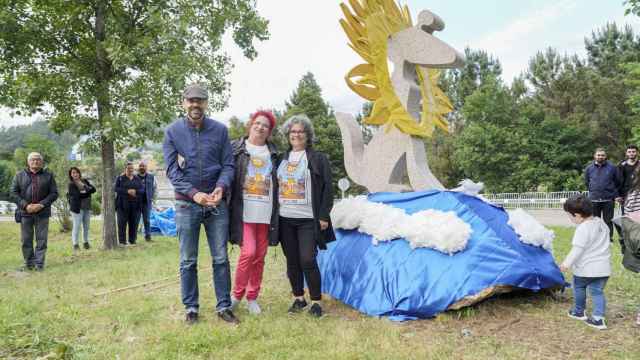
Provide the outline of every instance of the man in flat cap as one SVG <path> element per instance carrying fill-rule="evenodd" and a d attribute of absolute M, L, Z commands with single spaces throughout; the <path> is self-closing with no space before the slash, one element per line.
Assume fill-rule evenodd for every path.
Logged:
<path fill-rule="evenodd" d="M 199 84 L 190 84 L 183 92 L 183 107 L 187 115 L 179 118 L 166 128 L 163 146 L 164 159 L 167 166 L 167 176 L 175 189 L 176 207 L 176 223 L 180 246 L 180 268 L 182 301 L 186 310 L 186 323 L 191 324 L 198 320 L 199 296 L 197 274 L 197 261 L 200 229 L 203 224 L 213 263 L 213 282 L 217 299 L 216 311 L 219 318 L 226 322 L 235 323 L 239 322 L 231 310 L 230 292 L 231 288 L 230 267 L 227 254 L 228 226 L 229 222 L 227 205 L 224 199 L 228 194 L 234 173 L 234 163 L 226 125 L 206 116 L 208 93 L 205 87 Z"/>

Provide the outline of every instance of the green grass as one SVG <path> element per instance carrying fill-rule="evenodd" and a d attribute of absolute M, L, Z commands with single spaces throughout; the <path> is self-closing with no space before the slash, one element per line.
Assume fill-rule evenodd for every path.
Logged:
<path fill-rule="evenodd" d="M 22 262 L 19 241 L 19 228 L 15 223 L 3 222 L 0 226 L 0 358 L 9 358 L 140 359 L 472 359 L 568 358 L 573 359 L 640 359 L 639 329 L 633 326 L 635 312 L 640 304 L 640 278 L 622 268 L 618 245 L 613 248 L 614 273 L 607 286 L 609 331 L 597 331 L 566 317 L 565 313 L 571 304 L 570 294 L 558 300 L 543 294 L 509 294 L 493 298 L 471 307 L 442 314 L 434 319 L 401 323 L 365 316 L 335 300 L 327 299 L 324 306 L 327 315 L 321 319 L 313 319 L 304 314 L 289 316 L 285 313 L 291 301 L 283 256 L 279 248 L 270 248 L 266 261 L 265 276 L 260 302 L 264 312 L 258 317 L 251 317 L 243 305 L 238 313 L 242 323 L 238 326 L 230 326 L 218 320 L 214 313 L 215 298 L 212 290 L 210 271 L 200 272 L 201 321 L 191 328 L 184 324 L 177 279 L 178 261 L 178 244 L 175 238 L 156 237 L 153 243 L 111 252 L 101 250 L 94 240 L 92 249 L 72 254 L 69 234 L 61 234 L 52 223 L 45 273 L 17 272 Z M 568 252 L 572 229 L 556 228 L 555 255 L 558 261 Z M 166 277 L 175 277 L 175 281 L 168 281 L 102 296 L 93 296 L 97 293 Z M 208 268 L 211 261 L 205 243 L 201 241 L 200 268 Z M 93 223 L 92 239 L 98 239 L 101 224 Z M 230 254 L 233 269 L 239 253 L 236 247 Z"/>

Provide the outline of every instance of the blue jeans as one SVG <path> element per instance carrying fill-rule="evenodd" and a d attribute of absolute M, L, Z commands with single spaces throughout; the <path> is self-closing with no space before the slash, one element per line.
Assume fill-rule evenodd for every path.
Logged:
<path fill-rule="evenodd" d="M 573 281 L 574 295 L 574 312 L 579 314 L 585 312 L 586 302 L 586 290 L 588 287 L 592 300 L 592 317 L 597 318 L 605 318 L 606 300 L 604 294 L 604 288 L 609 277 L 582 277 L 574 275 Z"/>
<path fill-rule="evenodd" d="M 79 245 L 79 239 L 81 228 L 82 226 L 83 234 L 83 239 L 84 243 L 88 243 L 89 232 L 90 216 L 90 209 L 81 209 L 79 213 L 71 212 L 72 219 L 73 223 L 72 232 L 72 245 Z"/>
<path fill-rule="evenodd" d="M 144 230 L 145 239 L 150 237 L 151 235 L 150 222 L 150 214 L 152 206 L 150 203 L 143 203 L 141 206 L 141 212 L 140 214 L 142 218 L 142 222 Z"/>
<path fill-rule="evenodd" d="M 204 226 L 213 264 L 213 284 L 217 300 L 216 311 L 220 312 L 231 307 L 230 292 L 231 287 L 230 268 L 227 252 L 228 231 L 229 221 L 227 205 L 223 200 L 218 206 L 216 211 L 211 208 L 206 208 L 192 202 L 177 200 L 176 205 L 176 219 L 177 233 L 180 245 L 180 268 L 182 301 L 187 311 L 192 312 L 197 312 L 199 308 L 198 298 L 199 298 L 197 271 L 197 261 L 201 224 Z"/>

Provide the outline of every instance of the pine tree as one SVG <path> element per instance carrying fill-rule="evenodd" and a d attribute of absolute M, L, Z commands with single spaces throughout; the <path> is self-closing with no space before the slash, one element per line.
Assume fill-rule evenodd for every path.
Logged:
<path fill-rule="evenodd" d="M 244 136 L 246 132 L 245 124 L 237 117 L 236 116 L 232 116 L 229 120 L 229 138 L 232 140 L 238 139 Z"/>
<path fill-rule="evenodd" d="M 341 134 L 332 110 L 322 97 L 322 92 L 320 87 L 317 83 L 313 74 L 309 72 L 300 80 L 296 89 L 289 99 L 285 104 L 286 108 L 283 116 L 279 123 L 284 123 L 289 117 L 299 114 L 304 114 L 310 118 L 313 124 L 316 137 L 316 142 L 313 146 L 315 150 L 325 153 L 329 159 L 333 176 L 334 194 L 340 194 L 337 186 L 337 182 L 340 178 L 347 177 L 345 169 Z"/>

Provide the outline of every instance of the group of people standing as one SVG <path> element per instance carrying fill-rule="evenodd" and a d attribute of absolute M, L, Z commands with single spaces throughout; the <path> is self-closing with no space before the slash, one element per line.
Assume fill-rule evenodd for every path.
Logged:
<path fill-rule="evenodd" d="M 134 174 L 134 167 L 131 162 L 127 162 L 123 173 L 116 178 L 114 188 L 116 199 L 116 210 L 118 234 L 118 240 L 121 245 L 136 245 L 137 234 L 140 220 L 142 217 L 145 237 L 146 241 L 151 242 L 150 214 L 157 187 L 154 175 L 147 172 L 147 164 L 141 161 L 138 165 L 138 172 Z M 76 167 L 71 167 L 68 172 L 69 180 L 67 196 L 72 219 L 72 243 L 74 251 L 80 249 L 79 240 L 81 231 L 83 235 L 83 249 L 90 249 L 89 236 L 91 209 L 91 197 L 96 191 L 95 186 L 87 179 L 83 177 L 80 169 Z"/>
<path fill-rule="evenodd" d="M 166 130 L 163 148 L 168 177 L 175 188 L 177 232 L 180 244 L 180 265 L 182 301 L 185 307 L 187 324 L 197 322 L 199 310 L 197 272 L 198 244 L 201 224 L 204 228 L 213 262 L 213 283 L 217 299 L 216 312 L 222 320 L 232 323 L 239 322 L 233 311 L 245 297 L 250 314 L 258 314 L 262 311 L 257 301 L 261 289 L 264 261 L 268 246 L 280 244 L 286 257 L 288 278 L 292 289 L 293 302 L 288 312 L 299 312 L 308 307 L 304 291 L 305 279 L 310 297 L 309 315 L 322 317 L 321 296 L 321 278 L 316 259 L 318 249 L 326 249 L 326 243 L 335 239 L 329 215 L 333 202 L 333 195 L 330 164 L 325 155 L 313 149 L 314 133 L 310 120 L 305 115 L 294 115 L 281 128 L 288 142 L 288 148 L 282 154 L 269 139 L 276 126 L 276 118 L 269 111 L 257 111 L 248 121 L 245 136 L 230 143 L 226 126 L 206 116 L 208 93 L 202 85 L 192 84 L 183 91 L 183 107 L 187 115 L 174 121 Z M 230 268 L 227 253 L 227 241 L 241 246 L 232 293 Z"/>
<path fill-rule="evenodd" d="M 116 197 L 116 209 L 118 233 L 118 240 L 121 245 L 136 245 L 137 233 L 140 220 L 142 217 L 143 222 L 145 241 L 151 242 L 150 215 L 154 198 L 157 191 L 157 184 L 154 175 L 147 172 L 147 166 L 145 162 L 138 163 L 138 172 L 134 174 L 134 165 L 130 162 L 126 162 L 123 173 L 117 177 L 114 186 Z"/>
<path fill-rule="evenodd" d="M 630 145 L 626 148 L 625 159 L 616 166 L 607 160 L 607 156 L 604 148 L 597 148 L 594 154 L 594 161 L 587 166 L 584 175 L 588 196 L 580 195 L 569 198 L 562 206 L 577 227 L 572 240 L 572 248 L 560 266 L 561 271 L 573 270 L 573 282 L 574 304 L 568 313 L 568 317 L 582 321 L 592 327 L 603 330 L 607 328 L 605 319 L 606 307 L 605 287 L 612 272 L 611 263 L 611 247 L 613 240 L 613 217 L 616 202 L 620 204 L 622 214 L 640 223 L 640 163 L 638 159 L 638 146 Z M 621 225 L 616 224 L 621 250 L 624 256 L 623 263 L 626 268 L 636 272 L 640 267 L 640 258 L 637 253 L 629 253 L 626 249 L 636 249 L 640 240 L 632 236 L 625 238 Z M 591 297 L 592 309 L 591 316 L 587 316 L 586 307 L 587 289 Z M 636 325 L 640 325 L 640 310 L 635 319 Z"/>
<path fill-rule="evenodd" d="M 10 188 L 10 197 L 17 206 L 15 221 L 21 224 L 21 239 L 24 262 L 23 269 L 40 271 L 44 269 L 48 238 L 48 225 L 52 213 L 51 206 L 60 197 L 54 174 L 44 167 L 44 159 L 39 152 L 31 152 L 27 158 L 27 167 L 15 175 Z M 117 178 L 115 187 L 119 242 L 123 245 L 127 243 L 126 230 L 129 226 L 129 244 L 135 244 L 139 220 L 142 216 L 144 225 L 145 239 L 151 241 L 149 216 L 156 188 L 155 177 L 146 171 L 146 163 L 140 162 L 137 174 L 133 175 L 133 165 L 128 162 L 124 173 Z M 72 220 L 72 245 L 74 251 L 80 249 L 80 235 L 82 231 L 82 248 L 90 249 L 89 235 L 91 210 L 91 197 L 96 191 L 95 186 L 87 179 L 83 177 L 80 168 L 73 166 L 68 171 L 67 199 Z"/>
<path fill-rule="evenodd" d="M 602 218 L 609 229 L 610 240 L 612 241 L 614 225 L 612 221 L 614 215 L 615 203 L 619 204 L 623 215 L 628 212 L 634 212 L 640 209 L 640 183 L 638 174 L 640 170 L 638 158 L 638 145 L 628 145 L 625 152 L 625 159 L 619 162 L 617 166 L 607 160 L 607 154 L 603 148 L 597 148 L 594 153 L 594 161 L 585 168 L 584 178 L 586 187 L 588 191 L 588 197 L 592 204 L 594 216 Z M 625 246 L 622 231 L 616 226 L 623 254 Z"/>
<path fill-rule="evenodd" d="M 169 125 L 165 132 L 163 150 L 168 176 L 175 190 L 177 235 L 179 239 L 181 294 L 187 324 L 197 322 L 199 313 L 198 262 L 199 236 L 203 225 L 212 259 L 213 283 L 217 300 L 216 311 L 219 318 L 230 323 L 240 322 L 232 311 L 246 298 L 248 311 L 256 315 L 262 311 L 257 301 L 260 294 L 267 246 L 281 245 L 286 258 L 286 265 L 293 301 L 288 311 L 293 314 L 307 308 L 311 316 L 322 317 L 321 277 L 316 258 L 319 249 L 326 249 L 326 244 L 335 239 L 330 217 L 333 200 L 331 168 L 327 156 L 313 149 L 315 136 L 312 124 L 305 115 L 293 115 L 280 127 L 287 140 L 287 149 L 279 149 L 269 139 L 276 126 L 276 119 L 270 111 L 258 111 L 249 118 L 244 137 L 231 142 L 225 125 L 206 116 L 209 92 L 199 84 L 193 84 L 184 89 L 182 106 L 187 114 Z M 560 267 L 564 271 L 573 269 L 575 303 L 568 315 L 599 329 L 606 329 L 604 288 L 611 273 L 610 248 L 613 236 L 612 220 L 615 202 L 619 202 L 626 213 L 640 222 L 640 165 L 637 146 L 631 145 L 626 148 L 626 158 L 616 166 L 607 161 L 605 149 L 597 148 L 593 160 L 584 173 L 588 196 L 573 197 L 565 202 L 564 209 L 578 226 L 572 242 L 572 248 Z M 28 167 L 14 176 L 10 193 L 18 208 L 15 220 L 21 223 L 22 250 L 26 269 L 42 270 L 44 266 L 51 204 L 59 197 L 54 175 L 43 167 L 43 157 L 38 153 L 29 153 L 27 161 Z M 127 163 L 123 174 L 117 177 L 115 185 L 119 243 L 135 245 L 139 219 L 143 219 L 146 240 L 150 241 L 149 215 L 156 190 L 155 177 L 147 172 L 146 164 L 141 162 L 135 175 L 133 163 Z M 76 166 L 69 169 L 68 199 L 73 219 L 72 243 L 79 250 L 80 229 L 84 230 L 83 247 L 89 249 L 88 229 L 92 194 L 97 191 Z M 228 241 L 241 247 L 232 290 L 231 273 L 227 252 Z M 594 309 L 590 318 L 585 315 L 586 289 L 592 294 Z M 622 252 L 626 241 L 619 229 Z M 305 282 L 309 292 L 310 307 L 305 297 Z M 35 251 L 33 247 L 34 233 L 36 240 Z M 640 312 L 636 321 L 640 326 Z"/>

